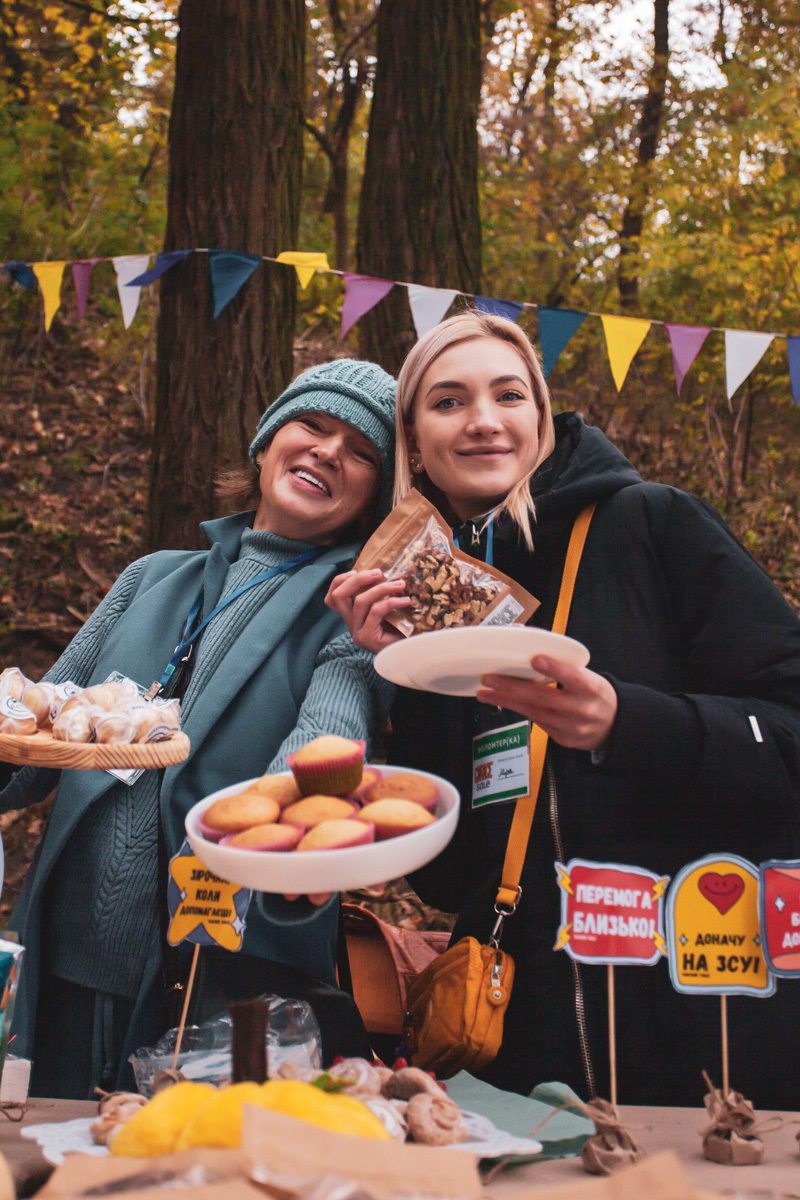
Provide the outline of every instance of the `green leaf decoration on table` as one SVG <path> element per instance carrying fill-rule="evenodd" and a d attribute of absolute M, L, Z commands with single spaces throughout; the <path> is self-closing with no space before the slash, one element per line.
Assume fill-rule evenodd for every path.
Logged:
<path fill-rule="evenodd" d="M 517 1137 L 532 1137 L 543 1145 L 543 1154 L 524 1159 L 514 1156 L 515 1162 L 565 1158 L 579 1154 L 584 1142 L 595 1132 L 593 1123 L 576 1108 L 561 1108 L 574 1099 L 574 1092 L 564 1084 L 555 1082 L 538 1085 L 530 1097 L 504 1091 L 475 1078 L 465 1071 L 447 1081 L 447 1094 L 464 1110 L 481 1114 L 491 1120 L 497 1127 Z"/>

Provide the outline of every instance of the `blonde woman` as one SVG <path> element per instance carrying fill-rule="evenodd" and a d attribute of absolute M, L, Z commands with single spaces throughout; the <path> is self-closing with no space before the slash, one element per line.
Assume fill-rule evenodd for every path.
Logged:
<path fill-rule="evenodd" d="M 500 1053 L 483 1075 L 498 1086 L 523 1092 L 548 1079 L 562 1079 L 582 1094 L 609 1094 L 605 974 L 552 951 L 560 919 L 554 863 L 575 858 L 640 865 L 669 876 L 706 852 L 732 852 L 756 862 L 800 854 L 800 621 L 709 505 L 670 487 L 647 483 L 602 433 L 571 412 L 553 416 L 537 356 L 520 328 L 503 319 L 468 312 L 444 322 L 414 346 L 399 375 L 396 500 L 416 486 L 448 516 L 461 546 L 516 579 L 542 602 L 530 623 L 551 626 L 572 524 L 585 505 L 597 504 L 577 580 L 567 632 L 590 648 L 590 667 L 578 669 L 536 658 L 533 664 L 558 680 L 559 689 L 503 676 L 485 676 L 476 701 L 399 689 L 393 707 L 390 759 L 450 777 L 462 795 L 462 819 L 448 851 L 412 880 L 423 900 L 460 915 L 454 936 L 487 938 L 513 807 L 508 801 L 472 808 L 472 737 L 528 718 L 550 734 L 548 761 L 523 874 L 521 903 L 504 930 L 504 946 L 516 960 L 517 972 Z M 617 968 L 618 1092 L 627 1103 L 696 1104 L 702 1094 L 701 1069 L 720 1077 L 718 1009 L 707 1000 L 674 993 L 664 959 L 656 968 Z M 736 1085 L 763 1107 L 800 1108 L 800 1032 L 788 985 L 771 1000 L 729 999 Z M 328 598 L 362 646 L 376 651 L 398 636 L 383 620 L 389 610 L 408 603 L 398 585 L 372 573 L 350 573 L 334 579 Z"/>

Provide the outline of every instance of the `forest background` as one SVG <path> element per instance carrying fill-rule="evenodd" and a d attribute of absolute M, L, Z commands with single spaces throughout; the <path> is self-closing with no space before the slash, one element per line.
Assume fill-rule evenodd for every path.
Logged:
<path fill-rule="evenodd" d="M 305 79 L 298 166 L 289 182 L 297 197 L 296 245 L 219 244 L 219 248 L 258 253 L 297 249 L 327 252 L 332 267 L 517 301 L 690 324 L 788 334 L 800 334 L 800 21 L 794 0 L 438 0 L 435 6 L 414 0 L 307 0 L 254 0 L 241 8 L 282 17 L 266 33 L 290 39 Z M 60 310 L 46 333 L 40 297 L 0 275 L 0 646 L 3 660 L 37 677 L 69 641 L 127 563 L 160 538 L 147 499 L 160 503 L 153 484 L 166 402 L 157 362 L 160 287 L 144 288 L 133 326 L 124 330 L 112 267 L 95 266 L 85 317 L 79 320 L 68 270 Z M 5 1 L 0 7 L 0 262 L 86 259 L 160 251 L 166 245 L 169 153 L 179 151 L 180 116 L 169 130 L 179 26 L 194 20 L 196 49 L 215 36 L 214 20 L 230 23 L 237 3 L 158 0 Z M 588 318 L 549 377 L 555 410 L 576 409 L 615 440 L 646 478 L 680 486 L 712 502 L 800 612 L 800 417 L 792 402 L 784 339 L 776 338 L 746 383 L 727 400 L 722 333 L 711 333 L 677 396 L 667 334 L 654 324 L 618 394 L 612 378 L 600 321 Z M 456 192 L 477 195 L 477 208 L 442 236 L 462 250 L 466 268 L 422 256 L 398 275 L 385 270 L 396 235 L 364 174 L 370 137 L 376 154 L 381 129 L 370 119 L 378 74 L 406 56 L 406 93 L 395 76 L 387 107 L 396 128 L 413 119 L 413 73 L 435 53 L 422 14 L 426 9 L 459 21 L 469 9 L 476 20 L 428 69 L 441 72 L 443 116 L 469 115 L 474 141 L 454 170 Z M 283 337 L 295 371 L 330 357 L 367 350 L 393 367 L 392 349 L 367 320 L 340 340 L 342 279 L 319 273 L 285 308 Z M 8 861 L 0 921 L 7 915 L 48 812 L 46 805 L 0 817 Z M 412 207 L 423 176 L 384 170 Z M 206 276 L 175 276 L 185 302 L 210 291 Z M 459 95 L 463 63 L 479 72 L 476 105 Z M 243 315 L 258 299 L 247 283 L 230 308 Z M 305 40 L 283 20 L 293 4 L 305 21 Z M 536 308 L 519 320 L 536 341 Z M 192 489 L 180 479 L 172 483 L 176 504 Z M 224 103 L 210 91 L 202 103 Z"/>

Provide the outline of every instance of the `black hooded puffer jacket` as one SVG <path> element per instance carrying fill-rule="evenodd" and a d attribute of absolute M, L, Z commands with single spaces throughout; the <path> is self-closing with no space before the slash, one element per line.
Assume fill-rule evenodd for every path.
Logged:
<path fill-rule="evenodd" d="M 557 446 L 531 481 L 537 511 L 532 555 L 506 518 L 495 522 L 494 563 L 542 601 L 530 623 L 551 626 L 573 520 L 588 503 L 598 502 L 578 574 L 567 632 L 590 648 L 590 667 L 610 679 L 618 693 L 618 717 L 599 764 L 587 753 L 551 745 L 523 874 L 521 905 L 506 925 L 502 944 L 516 959 L 517 973 L 500 1053 L 483 1076 L 498 1086 L 526 1093 L 537 1083 L 558 1078 L 582 1093 L 609 1094 L 606 973 L 600 966 L 576 966 L 563 951 L 553 952 L 560 911 L 554 863 L 575 857 L 640 866 L 673 877 L 683 865 L 708 853 L 735 853 L 757 864 L 769 857 L 800 857 L 800 622 L 764 573 L 708 504 L 670 487 L 646 483 L 602 433 L 571 413 L 556 417 Z M 455 935 L 488 936 L 513 805 L 496 804 L 472 813 L 470 743 L 482 705 L 401 688 L 395 703 L 390 761 L 430 770 L 452 779 L 464 801 L 457 835 L 444 854 L 410 880 L 423 900 L 460 915 Z M 715 997 L 689 997 L 673 991 L 665 958 L 657 966 L 616 968 L 618 1081 L 621 1103 L 696 1105 L 704 1092 L 701 1070 L 721 1078 L 719 1003 Z M 761 1108 L 800 1109 L 800 983 L 782 979 L 772 999 L 729 998 L 731 1084 Z M 467 524 L 460 543 L 479 559 L 485 551 Z M 755 739 L 749 716 L 755 716 L 763 741 Z"/>

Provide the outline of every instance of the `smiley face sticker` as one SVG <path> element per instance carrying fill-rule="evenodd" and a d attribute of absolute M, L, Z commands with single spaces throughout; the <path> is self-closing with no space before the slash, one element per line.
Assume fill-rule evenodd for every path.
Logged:
<path fill-rule="evenodd" d="M 764 957 L 759 918 L 759 876 L 755 865 L 736 856 L 712 855 L 685 866 L 678 874 L 668 894 L 667 913 L 668 956 L 671 980 L 676 991 L 693 994 L 741 994 L 764 997 L 774 994 L 775 982 Z"/>

